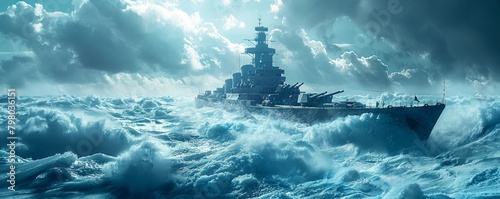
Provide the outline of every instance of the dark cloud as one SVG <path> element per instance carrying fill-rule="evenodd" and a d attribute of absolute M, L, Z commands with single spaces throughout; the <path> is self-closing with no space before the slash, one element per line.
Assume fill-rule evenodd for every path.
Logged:
<path fill-rule="evenodd" d="M 60 37 L 61 42 L 73 48 L 79 56 L 79 61 L 86 67 L 99 70 L 103 70 L 111 73 L 124 72 L 164 71 L 174 73 L 185 71 L 189 66 L 179 64 L 182 56 L 184 33 L 180 29 L 173 26 L 159 27 L 154 27 L 160 24 L 152 24 L 131 10 L 126 10 L 127 5 L 118 1 L 92 1 L 81 6 L 74 15 L 75 21 L 69 22 L 66 26 L 62 26 L 56 32 Z"/>
<path fill-rule="evenodd" d="M 387 88 L 391 86 L 391 82 L 388 76 L 388 67 L 379 59 L 375 56 L 366 57 L 359 57 L 355 52 L 349 51 L 351 52 L 345 52 L 341 57 L 342 63 L 336 63 L 336 66 L 341 68 L 349 75 L 362 85 L 366 86 L 369 88 Z"/>
<path fill-rule="evenodd" d="M 312 28 L 333 23 L 333 19 L 342 16 L 346 16 L 353 20 L 367 35 L 386 39 L 394 43 L 399 50 L 414 54 L 429 53 L 431 59 L 439 68 L 438 72 L 443 76 L 464 80 L 469 76 L 484 76 L 487 80 L 500 81 L 500 36 L 500 26 L 496 25 L 496 20 L 500 17 L 500 13 L 496 10 L 500 6 L 500 2 L 491 0 L 480 1 L 462 0 L 421 0 L 417 1 L 403 0 L 380 0 L 366 1 L 356 0 L 334 1 L 323 0 L 315 1 L 285 1 L 280 14 L 287 19 L 288 25 L 300 28 Z"/>
<path fill-rule="evenodd" d="M 8 68 L 8 73 L 26 77 L 33 73 L 41 73 L 41 77 L 57 83 L 95 83 L 103 80 L 103 74 L 109 74 L 137 72 L 153 74 L 158 73 L 168 76 L 175 76 L 185 74 L 190 68 L 189 63 L 181 64 L 181 60 L 183 56 L 184 34 L 181 29 L 168 24 L 163 26 L 153 25 L 133 11 L 125 9 L 127 5 L 118 1 L 98 1 L 90 0 L 82 4 L 79 9 L 70 14 L 58 13 L 47 13 L 40 4 L 35 7 L 20 1 L 7 12 L 0 14 L 0 32 L 8 38 L 19 42 L 33 52 L 34 56 L 30 59 L 32 66 L 31 70 L 23 70 L 12 65 L 22 65 L 25 61 L 24 59 L 14 58 L 1 63 L 2 68 Z"/>
<path fill-rule="evenodd" d="M 227 77 L 239 67 L 238 51 L 240 44 L 231 42 L 225 36 L 234 40 L 252 37 L 250 19 L 255 19 L 260 12 L 265 12 L 264 18 L 276 13 L 276 19 L 262 22 L 273 30 L 270 36 L 277 42 L 270 45 L 278 50 L 274 63 L 286 70 L 288 83 L 305 81 L 309 86 L 322 85 L 346 88 L 350 86 L 378 90 L 390 90 L 395 87 L 406 89 L 426 89 L 445 78 L 482 85 L 500 82 L 500 27 L 494 23 L 500 13 L 495 11 L 496 1 L 434 0 L 348 0 L 284 1 L 278 9 L 269 5 L 280 1 L 263 1 L 227 6 L 195 1 L 171 3 L 156 5 L 151 2 L 88 0 L 77 6 L 69 13 L 47 11 L 42 5 L 31 5 L 20 2 L 0 14 L 0 37 L 20 46 L 20 50 L 7 49 L 13 56 L 0 61 L 0 73 L 14 75 L 22 78 L 1 78 L 0 84 L 22 86 L 32 81 L 42 81 L 58 84 L 105 84 L 111 81 L 119 85 L 120 75 L 150 79 L 157 77 L 172 79 L 184 83 L 202 76 L 214 83 Z M 239 27 L 224 29 L 225 20 L 229 15 L 247 23 L 244 31 Z M 354 41 L 347 35 L 359 31 L 367 36 L 352 35 Z M 338 19 L 347 19 L 340 25 Z M 337 30 L 344 26 L 347 30 Z"/>
<path fill-rule="evenodd" d="M 29 61 L 29 71 L 18 67 L 28 62 L 22 59 L 11 57 L 0 63 L 5 73 L 17 75 L 29 81 L 41 81 L 57 84 L 98 84 L 107 85 L 111 76 L 121 74 L 139 74 L 143 78 L 170 78 L 184 82 L 192 76 L 202 76 L 208 73 L 218 79 L 237 65 L 238 61 L 238 47 L 220 34 L 213 23 L 203 22 L 198 12 L 190 13 L 184 11 L 172 4 L 156 5 L 150 2 L 143 3 L 119 1 L 88 0 L 79 5 L 75 5 L 75 9 L 71 13 L 55 12 L 47 12 L 42 5 L 30 5 L 23 2 L 19 2 L 0 14 L 0 35 L 16 44 L 21 45 L 23 50 L 30 52 Z M 22 86 L 27 82 L 21 79 L 15 80 L 1 79 L 0 83 Z M 37 78 L 27 78 L 33 76 Z"/>
<path fill-rule="evenodd" d="M 341 54 L 339 58 L 331 59 L 325 52 L 329 49 L 325 46 L 319 45 L 320 43 L 311 39 L 305 35 L 303 30 L 298 32 L 274 30 L 271 35 L 273 40 L 279 43 L 276 47 L 279 54 L 276 56 L 277 62 L 281 67 L 287 70 L 286 74 L 289 82 L 304 81 L 310 86 L 314 87 L 324 85 L 329 85 L 329 87 L 343 87 L 348 85 L 361 86 L 368 89 L 390 89 L 396 83 L 401 80 L 402 83 L 407 83 L 411 75 L 408 75 L 404 78 L 394 79 L 390 77 L 387 65 L 380 59 L 376 56 L 371 56 L 367 57 L 359 56 L 353 51 L 348 51 Z M 411 71 L 404 73 L 406 74 L 412 73 Z M 324 53 L 320 51 L 324 49 Z M 315 50 L 321 52 L 314 52 Z"/>
<path fill-rule="evenodd" d="M 299 33 L 291 31 L 272 31 L 272 40 L 274 40 L 279 44 L 276 50 L 279 54 L 274 57 L 280 61 L 276 62 L 287 71 L 286 75 L 289 82 L 292 81 L 304 81 L 310 84 L 339 83 L 344 79 L 336 72 L 331 64 L 329 64 L 329 59 L 323 54 L 319 53 L 315 55 L 312 51 L 310 47 L 305 44 L 305 38 L 299 36 Z"/>
<path fill-rule="evenodd" d="M 36 16 L 33 7 L 23 2 L 21 2 L 15 5 L 16 9 L 13 10 L 14 18 L 6 13 L 0 14 L 0 24 L 3 24 L 0 27 L 0 32 L 6 35 L 12 39 L 20 39 L 26 42 L 32 39 L 35 35 L 35 31 L 32 25 L 35 22 L 40 22 L 40 17 Z"/>

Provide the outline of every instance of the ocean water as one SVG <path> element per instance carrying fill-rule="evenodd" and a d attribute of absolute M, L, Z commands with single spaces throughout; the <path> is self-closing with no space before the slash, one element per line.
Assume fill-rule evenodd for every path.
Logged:
<path fill-rule="evenodd" d="M 383 116 L 368 114 L 339 118 L 320 124 L 304 124 L 291 122 L 283 118 L 273 118 L 244 112 L 236 113 L 209 107 L 195 109 L 193 98 L 153 97 L 106 98 L 94 96 L 79 97 L 78 96 L 21 97 L 17 98 L 16 150 L 16 192 L 8 190 L 9 152 L 6 139 L 1 138 L 0 167 L 2 186 L 0 197 L 31 198 L 252 198 L 477 198 L 500 198 L 500 99 L 495 97 L 473 96 L 458 96 L 447 99 L 447 105 L 428 141 L 421 141 L 405 127 L 385 120 Z M 7 96 L 0 98 L 0 135 L 7 137 Z M 386 93 L 379 96 L 358 96 L 362 100 L 384 99 L 387 104 L 408 96 Z"/>

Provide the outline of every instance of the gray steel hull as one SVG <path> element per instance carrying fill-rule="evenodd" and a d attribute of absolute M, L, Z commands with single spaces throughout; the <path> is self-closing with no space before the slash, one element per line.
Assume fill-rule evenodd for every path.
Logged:
<path fill-rule="evenodd" d="M 445 105 L 441 104 L 411 107 L 369 108 L 347 108 L 325 107 L 311 107 L 289 106 L 278 106 L 272 107 L 257 105 L 252 105 L 246 101 L 231 101 L 223 100 L 219 102 L 214 101 L 210 102 L 203 99 L 196 99 L 195 101 L 197 107 L 208 106 L 215 106 L 230 110 L 240 111 L 244 109 L 255 113 L 277 117 L 285 118 L 294 121 L 306 123 L 311 123 L 332 121 L 337 118 L 352 115 L 360 115 L 364 113 L 371 113 L 375 115 L 384 115 L 390 118 L 391 122 L 405 126 L 418 135 L 421 140 L 425 140 L 429 138 L 431 132 L 444 109 Z"/>

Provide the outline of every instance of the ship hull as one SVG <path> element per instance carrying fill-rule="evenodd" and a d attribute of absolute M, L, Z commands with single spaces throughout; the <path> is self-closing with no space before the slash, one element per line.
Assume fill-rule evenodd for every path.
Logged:
<path fill-rule="evenodd" d="M 390 106 L 383 108 L 348 108 L 326 107 L 312 107 L 290 106 L 273 106 L 273 107 L 257 105 L 253 105 L 247 101 L 232 101 L 228 100 L 214 101 L 209 101 L 197 98 L 195 101 L 196 103 L 196 107 L 211 106 L 221 107 L 227 110 L 231 110 L 240 111 L 244 109 L 254 113 L 276 117 L 285 118 L 294 121 L 305 123 L 313 123 L 333 121 L 334 119 L 351 115 L 360 115 L 365 113 L 385 116 L 389 118 L 391 123 L 398 124 L 406 127 L 415 133 L 421 140 L 425 140 L 429 138 L 431 132 L 445 107 L 445 104 L 428 105 L 412 107 L 394 107 Z"/>

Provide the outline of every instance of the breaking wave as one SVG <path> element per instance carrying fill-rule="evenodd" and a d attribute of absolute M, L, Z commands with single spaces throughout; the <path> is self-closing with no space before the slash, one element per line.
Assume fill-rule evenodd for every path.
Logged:
<path fill-rule="evenodd" d="M 309 125 L 261 115 L 252 115 L 211 108 L 195 109 L 192 99 L 163 97 L 141 98 L 116 98 L 56 96 L 52 97 L 22 97 L 18 99 L 17 115 L 16 176 L 16 193 L 5 189 L 0 193 L 2 197 L 17 196 L 21 197 L 164 198 L 360 198 L 484 198 L 500 196 L 500 172 L 498 168 L 500 160 L 500 101 L 496 98 L 477 96 L 456 97 L 448 99 L 447 105 L 428 141 L 422 141 L 405 127 L 390 123 L 383 115 L 366 114 L 335 119 L 329 122 Z M 387 104 L 410 98 L 397 94 L 384 94 L 377 97 L 356 96 L 357 100 L 384 100 Z M 0 154 L 0 172 L 9 173 L 7 159 L 9 155 L 6 141 L 2 141 L 3 150 Z M 7 126 L 6 104 L 3 99 L 0 112 L 1 126 Z M 1 128 L 0 133 L 7 135 L 6 128 Z"/>

